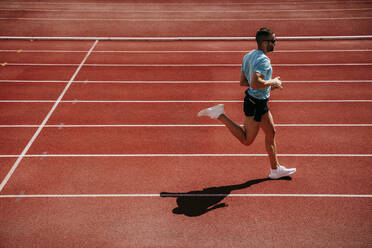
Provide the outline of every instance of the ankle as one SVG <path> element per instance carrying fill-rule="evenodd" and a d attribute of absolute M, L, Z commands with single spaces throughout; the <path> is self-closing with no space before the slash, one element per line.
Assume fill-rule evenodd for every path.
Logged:
<path fill-rule="evenodd" d="M 222 122 L 224 122 L 224 121 L 226 118 L 225 114 L 223 113 L 219 115 L 216 119 Z"/>
<path fill-rule="evenodd" d="M 274 164 L 276 165 L 271 165 L 271 170 L 275 170 L 279 168 L 281 166 L 278 164 Z"/>

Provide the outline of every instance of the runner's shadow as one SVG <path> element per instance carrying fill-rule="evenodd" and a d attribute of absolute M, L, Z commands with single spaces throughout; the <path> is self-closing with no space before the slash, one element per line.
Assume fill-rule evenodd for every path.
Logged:
<path fill-rule="evenodd" d="M 184 214 L 185 216 L 192 217 L 200 216 L 210 211 L 220 208 L 229 206 L 224 203 L 220 203 L 223 199 L 227 197 L 232 191 L 244 189 L 256 184 L 271 180 L 272 179 L 266 178 L 258 179 L 251 180 L 242 184 L 226 186 L 206 188 L 200 191 L 192 191 L 185 193 L 173 193 L 165 192 L 159 193 L 161 197 L 177 197 L 177 207 L 172 210 L 173 214 Z M 284 177 L 278 180 L 291 180 L 291 177 Z"/>

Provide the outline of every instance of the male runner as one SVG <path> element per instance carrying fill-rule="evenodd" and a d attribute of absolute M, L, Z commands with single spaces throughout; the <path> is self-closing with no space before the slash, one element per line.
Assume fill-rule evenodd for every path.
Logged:
<path fill-rule="evenodd" d="M 278 162 L 275 138 L 275 128 L 273 118 L 267 104 L 270 95 L 270 91 L 277 88 L 282 88 L 282 84 L 278 77 L 271 79 L 272 73 L 272 68 L 270 60 L 267 56 L 267 53 L 274 51 L 276 39 L 275 34 L 272 30 L 265 28 L 260 28 L 256 34 L 257 50 L 253 50 L 244 56 L 241 69 L 241 76 L 240 85 L 249 87 L 246 91 L 246 96 L 244 100 L 244 109 L 245 115 L 244 128 L 242 128 L 226 116 L 224 112 L 224 105 L 220 104 L 203 110 L 198 113 L 198 116 L 208 116 L 213 119 L 217 119 L 222 122 L 241 143 L 248 146 L 253 143 L 261 126 L 265 134 L 265 143 L 267 152 L 269 156 L 271 167 L 269 178 L 276 179 L 287 176 L 294 173 L 297 169 L 293 168 L 288 169 L 282 166 Z"/>

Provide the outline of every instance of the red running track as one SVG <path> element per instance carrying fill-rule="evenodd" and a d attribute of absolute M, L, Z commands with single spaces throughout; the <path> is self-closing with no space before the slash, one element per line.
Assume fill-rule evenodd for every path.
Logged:
<path fill-rule="evenodd" d="M 83 125 L 133 125 L 173 124 L 214 125 L 219 123 L 195 116 L 200 109 L 215 103 L 226 101 L 226 109 L 236 122 L 242 122 L 241 103 L 244 89 L 238 86 L 240 66 L 148 67 L 83 66 L 63 98 L 0 193 L 0 242 L 6 247 L 22 247 L 32 245 L 42 247 L 286 247 L 367 247 L 371 242 L 371 167 L 371 99 L 370 65 L 279 66 L 290 63 L 369 63 L 371 40 L 356 41 L 278 42 L 278 53 L 273 53 L 274 72 L 285 80 L 285 90 L 273 92 L 270 106 L 279 125 L 277 139 L 280 163 L 298 170 L 291 180 L 266 181 L 269 169 L 261 132 L 251 147 L 241 146 L 223 126 L 156 127 L 107 127 L 67 126 L 72 124 Z M 5 65 L 0 68 L 0 138 L 0 178 L 5 178 L 76 70 L 78 65 L 60 66 Z M 252 48 L 252 42 L 100 42 L 86 62 L 100 64 L 123 63 L 140 64 L 193 62 L 192 57 L 200 55 L 199 63 L 240 63 L 239 57 Z M 0 43 L 1 52 L 8 63 L 80 63 L 94 42 L 72 42 L 9 41 Z M 212 191 L 230 195 L 208 200 L 224 202 L 229 205 L 192 218 L 171 213 L 177 205 L 175 198 L 159 198 L 159 192 L 188 192 L 212 187 Z M 240 51 L 223 53 L 183 53 L 179 54 L 152 53 L 150 59 L 140 52 L 127 54 L 122 57 L 116 53 L 106 53 L 113 50 L 128 51 Z M 215 154 L 211 156 L 150 156 L 164 154 Z M 287 124 L 337 124 L 323 127 L 293 125 Z M 197 101 L 159 103 L 119 101 L 143 101 Z M 61 54 L 51 51 L 35 52 L 35 50 L 60 50 Z M 313 100 L 313 102 L 290 102 L 290 100 Z M 285 50 L 308 50 L 295 53 Z M 131 154 L 145 154 L 132 157 L 125 156 Z M 228 157 L 217 154 L 233 154 Z M 50 5 L 36 6 L 41 9 Z M 251 154 L 249 157 L 236 154 Z"/>
<path fill-rule="evenodd" d="M 367 1 L 331 1 L 315 2 L 303 1 L 297 2 L 290 1 L 274 3 L 234 3 L 217 1 L 213 4 L 182 2 L 157 4 L 145 4 L 142 0 L 132 4 L 84 4 L 68 3 L 63 6 L 53 3 L 48 4 L 31 2 L 18 4 L 7 1 L 1 3 L 0 20 L 0 26 L 3 36 L 85 36 L 95 37 L 99 36 L 118 37 L 238 37 L 253 36 L 259 26 L 269 26 L 281 36 L 316 36 L 339 35 L 371 35 L 371 16 L 370 12 L 371 2 Z M 297 25 L 301 21 L 301 28 Z M 240 14 L 236 11 L 245 11 Z"/>

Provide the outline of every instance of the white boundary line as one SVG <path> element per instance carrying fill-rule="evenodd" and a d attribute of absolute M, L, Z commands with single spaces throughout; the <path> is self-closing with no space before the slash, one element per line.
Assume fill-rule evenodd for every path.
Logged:
<path fill-rule="evenodd" d="M 74 81 L 73 83 L 96 84 L 153 84 L 181 84 L 179 85 L 186 84 L 236 84 L 240 81 L 91 81 L 85 80 L 87 81 Z M 301 81 L 281 81 L 284 83 L 302 83 L 300 84 L 313 83 L 371 83 L 372 80 L 305 80 Z M 47 80 L 8 80 L 4 79 L 0 81 L 0 83 L 66 83 L 69 81 Z"/>
<path fill-rule="evenodd" d="M 249 40 L 254 41 L 256 37 L 68 37 L 34 36 L 0 36 L 0 40 L 63 40 L 83 40 L 90 41 L 88 40 L 111 41 L 228 41 L 245 40 Z M 354 36 L 295 36 L 281 37 L 277 37 L 278 40 L 347 40 L 368 39 L 372 39 L 372 35 L 356 35 Z"/>
<path fill-rule="evenodd" d="M 362 17 L 316 17 L 280 18 L 219 18 L 209 18 L 211 19 L 203 18 L 204 19 L 198 18 L 141 18 L 143 19 L 137 18 L 59 18 L 25 17 L 0 17 L 0 20 L 10 20 L 33 21 L 86 21 L 97 21 L 102 22 L 106 21 L 127 22 L 232 22 L 255 21 L 312 21 L 335 20 L 371 20 L 372 17 Z"/>
<path fill-rule="evenodd" d="M 86 64 L 83 66 L 90 67 L 241 67 L 241 64 Z M 273 67 L 310 67 L 331 66 L 372 66 L 372 63 L 325 63 L 323 64 L 272 64 Z M 77 66 L 80 64 L 64 64 L 42 63 L 6 63 L 6 66 Z"/>
<path fill-rule="evenodd" d="M 264 2 L 259 3 L 255 2 L 247 2 L 243 3 L 239 2 L 233 3 L 222 3 L 218 2 L 202 3 L 139 3 L 141 4 L 135 3 L 110 3 L 94 2 L 88 3 L 84 2 L 78 3 L 70 3 L 62 2 L 64 3 L 54 2 L 42 2 L 43 5 L 65 5 L 63 6 L 70 5 L 103 5 L 107 7 L 110 6 L 168 6 L 204 6 L 215 5 L 219 6 L 248 5 L 279 5 L 288 4 L 292 5 L 296 2 L 296 5 L 301 4 L 305 5 L 322 4 L 330 4 L 346 2 L 346 3 L 349 1 L 328 1 L 306 2 L 301 2 L 283 1 L 269 2 Z M 39 2 L 27 2 L 18 1 L 14 2 L 11 2 L 11 4 L 42 4 Z M 369 1 L 361 0 L 356 0 L 352 3 L 370 3 Z"/>
<path fill-rule="evenodd" d="M 180 196 L 195 197 L 195 196 L 204 197 L 216 197 L 220 196 L 235 197 L 295 197 L 320 198 L 318 197 L 325 198 L 371 198 L 372 195 L 366 194 L 190 194 L 184 195 L 186 194 L 180 194 Z M 37 194 L 27 195 L 23 194 L 17 195 L 0 195 L 0 199 L 11 198 L 113 198 L 118 197 L 116 198 L 129 197 L 161 197 L 160 193 L 158 194 Z M 172 194 L 172 196 L 177 197 L 177 194 Z"/>
<path fill-rule="evenodd" d="M 12 158 L 16 157 L 35 158 L 46 158 L 44 157 L 53 158 L 76 157 L 137 157 L 267 157 L 267 154 L 25 154 L 23 155 L 0 155 L 0 158 Z M 372 157 L 372 154 L 277 154 L 277 156 L 282 157 Z"/>
<path fill-rule="evenodd" d="M 216 102 L 223 103 L 240 103 L 244 100 L 80 100 L 76 99 L 74 100 L 62 100 L 58 102 L 65 103 L 122 103 L 218 103 Z M 356 99 L 354 100 L 270 100 L 269 103 L 345 103 L 366 102 L 372 102 L 372 99 Z M 57 101 L 51 100 L 0 100 L 0 103 L 53 103 Z"/>
<path fill-rule="evenodd" d="M 73 81 L 77 75 L 87 59 L 91 53 L 91 52 L 95 47 L 99 41 L 95 41 L 94 43 L 84 58 L 66 86 L 48 113 L 39 127 L 34 134 L 31 139 L 23 150 L 21 154 L 16 161 L 4 179 L 0 185 L 0 193 L 22 160 L 24 155 L 28 152 L 29 149 L 40 133 L 51 116 L 60 102 L 67 91 L 71 85 Z"/>
<path fill-rule="evenodd" d="M 348 9 L 299 9 L 298 10 L 290 9 L 262 10 L 192 10 L 194 11 L 188 10 L 170 10 L 166 11 L 162 10 L 153 11 L 149 10 L 148 11 L 144 10 L 109 10 L 110 13 L 255 13 L 290 12 L 330 12 L 361 11 L 367 11 L 372 9 L 372 8 L 352 8 Z M 0 11 L 19 11 L 42 12 L 109 12 L 106 10 L 102 10 L 102 8 L 94 8 L 74 9 L 49 9 L 27 8 L 18 9 L 16 8 L 1 8 Z"/>
<path fill-rule="evenodd" d="M 12 80 L 2 79 L 4 80 L 0 80 L 0 83 L 66 83 L 70 82 L 68 80 L 64 81 L 60 80 Z M 78 82 L 80 81 L 76 81 L 74 82 Z"/>
<path fill-rule="evenodd" d="M 73 83 L 108 83 L 129 84 L 182 84 L 233 84 L 237 84 L 240 82 L 238 81 L 76 81 Z M 372 80 L 305 80 L 303 81 L 281 81 L 284 83 L 338 83 L 371 83 L 372 81 Z M 39 82 L 41 81 L 13 80 L 0 80 L 0 84 L 2 82 Z M 44 82 L 48 82 L 50 81 L 46 81 Z M 65 81 L 60 81 L 63 82 Z"/>
<path fill-rule="evenodd" d="M 241 67 L 241 64 L 193 64 L 188 64 L 86 64 L 83 66 L 90 67 Z M 323 66 L 372 66 L 372 63 L 326 63 L 322 64 L 272 64 L 272 66 L 277 67 L 309 67 L 316 66 L 314 67 Z M 80 64 L 66 64 L 44 63 L 7 63 L 6 66 L 77 66 Z"/>
<path fill-rule="evenodd" d="M 44 125 L 45 128 L 95 128 L 118 127 L 226 127 L 221 124 L 110 124 L 106 125 L 104 124 L 59 124 L 57 125 Z M 363 123 L 359 124 L 275 124 L 276 127 L 372 127 L 372 124 L 368 123 Z M 39 125 L 0 125 L 0 128 L 34 128 L 39 127 Z M 242 124 L 239 125 L 243 126 Z"/>
<path fill-rule="evenodd" d="M 102 50 L 100 51 L 94 51 L 91 53 L 140 53 L 151 54 L 166 53 L 164 54 L 171 53 L 248 53 L 250 50 L 155 50 L 157 51 L 149 50 Z M 349 49 L 341 50 L 343 49 L 327 50 L 323 49 L 313 50 L 308 49 L 306 50 L 278 50 L 273 53 L 333 53 L 356 52 L 372 52 L 372 49 Z M 77 50 L 26 50 L 20 49 L 18 50 L 0 50 L 0 52 L 6 52 L 13 53 L 11 52 L 24 53 L 85 53 L 89 51 Z"/>

